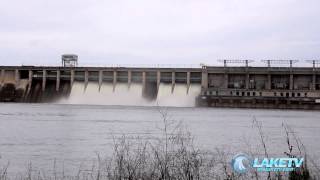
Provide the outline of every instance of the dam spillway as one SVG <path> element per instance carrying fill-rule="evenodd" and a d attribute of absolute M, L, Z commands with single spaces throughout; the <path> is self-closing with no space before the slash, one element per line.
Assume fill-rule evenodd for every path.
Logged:
<path fill-rule="evenodd" d="M 1 88 L 1 101 L 20 102 L 50 102 L 68 104 L 88 104 L 111 105 L 164 106 L 194 106 L 196 98 L 201 92 L 201 69 L 177 69 L 163 68 L 159 69 L 139 68 L 109 68 L 87 67 L 63 68 L 65 67 L 40 67 L 28 66 L 14 67 L 1 67 L 2 75 L 0 76 Z"/>
<path fill-rule="evenodd" d="M 136 105 L 185 106 L 245 107 L 254 108 L 287 108 L 320 109 L 320 69 L 315 67 L 237 67 L 203 66 L 200 68 L 141 68 L 119 67 L 69 67 L 51 66 L 47 67 L 43 66 L 0 66 L 1 73 L 0 76 L 0 101 L 7 102 L 48 102 L 78 104 Z"/>
<path fill-rule="evenodd" d="M 114 88 L 112 83 L 103 83 L 99 89 L 99 84 L 94 82 L 89 82 L 86 88 L 83 82 L 74 82 L 69 96 L 65 98 L 60 99 L 57 103 L 68 104 L 83 104 L 106 105 L 119 105 L 142 106 L 166 106 L 191 107 L 195 105 L 196 96 L 198 96 L 201 90 L 200 85 L 191 85 L 189 89 L 190 93 L 187 93 L 187 86 L 183 84 L 176 84 L 172 93 L 172 88 L 171 84 L 160 83 L 158 91 L 155 91 L 153 97 L 145 97 L 143 93 L 143 88 L 141 83 L 132 83 L 129 88 L 128 83 L 117 83 Z"/>

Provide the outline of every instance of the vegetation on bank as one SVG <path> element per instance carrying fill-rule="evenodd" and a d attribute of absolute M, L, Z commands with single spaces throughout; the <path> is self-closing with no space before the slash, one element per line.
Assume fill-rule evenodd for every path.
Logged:
<path fill-rule="evenodd" d="M 282 126 L 285 133 L 285 139 L 288 149 L 283 155 L 290 157 L 304 157 L 305 161 L 302 168 L 289 173 L 279 172 L 261 173 L 253 169 L 243 174 L 239 174 L 233 171 L 230 164 L 231 158 L 234 154 L 229 152 L 225 149 L 216 149 L 212 151 L 207 151 L 196 147 L 192 135 L 183 127 L 182 123 L 178 123 L 172 120 L 165 109 L 158 109 L 163 121 L 160 128 L 161 136 L 147 140 L 140 138 L 131 139 L 124 135 L 120 137 L 114 137 L 113 155 L 103 158 L 97 154 L 97 162 L 89 169 L 84 170 L 80 168 L 77 173 L 71 176 L 64 173 L 64 170 L 58 172 L 55 162 L 53 170 L 49 172 L 45 172 L 37 170 L 30 164 L 23 174 L 12 175 L 8 174 L 9 163 L 1 166 L 0 173 L 0 180 L 20 179 L 23 180 L 65 180 L 69 179 L 76 180 L 201 180 L 222 179 L 226 180 L 249 179 L 270 179 L 280 180 L 284 179 L 297 180 L 320 179 L 319 170 L 306 153 L 305 147 L 289 126 L 285 124 Z M 252 124 L 254 129 L 257 130 L 261 144 L 257 145 L 263 148 L 262 156 L 269 157 L 268 147 L 266 141 L 266 137 L 263 131 L 262 123 L 254 118 Z M 253 156 L 257 155 L 255 151 L 249 150 L 247 154 Z"/>

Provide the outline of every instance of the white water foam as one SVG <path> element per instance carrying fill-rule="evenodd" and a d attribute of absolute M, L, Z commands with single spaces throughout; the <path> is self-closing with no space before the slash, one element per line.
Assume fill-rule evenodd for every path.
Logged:
<path fill-rule="evenodd" d="M 80 82 L 75 82 L 72 87 L 72 89 L 69 97 L 66 101 L 62 101 L 61 103 L 72 104 L 83 104 L 106 105 L 124 105 L 141 106 L 145 106 L 149 102 L 142 97 L 142 88 L 141 84 L 137 84 L 133 83 L 130 87 L 125 83 L 117 83 L 114 87 L 112 83 L 103 83 L 99 92 L 99 84 L 95 83 L 89 82 L 86 88 L 84 83 Z"/>
<path fill-rule="evenodd" d="M 163 106 L 186 107 L 195 107 L 195 100 L 196 96 L 200 94 L 200 85 L 196 84 L 191 84 L 187 94 L 187 86 L 184 84 L 176 84 L 173 91 L 171 84 L 167 84 L 161 83 L 158 92 L 156 100 L 151 101 L 143 97 L 142 92 L 142 83 L 132 83 L 130 88 L 127 83 L 117 83 L 114 87 L 112 83 L 103 83 L 99 92 L 99 84 L 94 82 L 89 82 L 86 88 L 84 82 L 74 82 L 70 95 L 67 99 L 59 101 L 58 103 L 67 104 L 81 104 L 104 105 L 118 105 L 141 106 Z"/>
<path fill-rule="evenodd" d="M 159 89 L 157 97 L 157 102 L 159 106 L 165 106 L 186 107 L 194 107 L 195 105 L 195 99 L 200 93 L 200 85 L 195 84 L 191 84 L 188 93 L 186 84 L 176 84 L 172 92 L 172 88 L 171 84 L 167 84 L 161 83 Z"/>

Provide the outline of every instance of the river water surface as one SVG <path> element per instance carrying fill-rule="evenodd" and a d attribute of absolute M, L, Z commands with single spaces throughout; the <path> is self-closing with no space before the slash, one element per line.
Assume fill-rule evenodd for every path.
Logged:
<path fill-rule="evenodd" d="M 19 172 L 24 171 L 28 163 L 43 169 L 50 169 L 53 165 L 53 161 L 64 164 L 65 169 L 77 169 L 81 163 L 88 164 L 95 160 L 97 153 L 108 156 L 112 149 L 113 137 L 124 134 L 130 137 L 155 137 L 159 135 L 162 120 L 159 112 L 159 107 L 108 106 L 80 105 L 42 104 L 0 104 L 0 166 L 10 161 L 9 172 Z M 228 149 L 237 154 L 250 146 L 256 149 L 261 148 L 257 129 L 252 126 L 253 117 L 262 122 L 262 128 L 266 138 L 268 151 L 272 154 L 281 155 L 287 150 L 284 131 L 281 123 L 287 123 L 294 131 L 297 137 L 301 139 L 313 161 L 318 165 L 320 164 L 320 112 L 314 111 L 272 110 L 242 109 L 204 108 L 175 108 L 160 108 L 169 114 L 170 119 L 185 125 L 195 138 L 195 144 L 203 149 L 213 150 L 217 148 Z"/>

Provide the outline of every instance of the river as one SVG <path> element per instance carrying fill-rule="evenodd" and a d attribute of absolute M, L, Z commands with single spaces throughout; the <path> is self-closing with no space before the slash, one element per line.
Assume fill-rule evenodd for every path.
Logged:
<path fill-rule="evenodd" d="M 280 110 L 246 109 L 200 108 L 175 108 L 127 106 L 85 105 L 41 104 L 27 104 L 1 103 L 0 108 L 0 166 L 10 162 L 9 172 L 23 172 L 31 161 L 33 166 L 45 169 L 52 169 L 55 160 L 59 165 L 64 164 L 64 168 L 68 170 L 76 169 L 82 164 L 91 164 L 96 158 L 98 153 L 104 156 L 108 156 L 112 149 L 114 136 L 125 135 L 129 137 L 156 137 L 161 133 L 160 128 L 163 124 L 159 110 L 167 112 L 170 119 L 175 122 L 182 122 L 195 138 L 195 144 L 202 149 L 212 150 L 219 148 L 236 153 L 242 152 L 250 146 L 256 149 L 261 149 L 258 133 L 252 122 L 254 117 L 262 123 L 262 129 L 266 139 L 267 148 L 271 155 L 282 155 L 287 149 L 285 132 L 281 123 L 287 123 L 294 131 L 296 136 L 301 139 L 314 163 L 320 165 L 320 112 L 314 111 Z"/>

